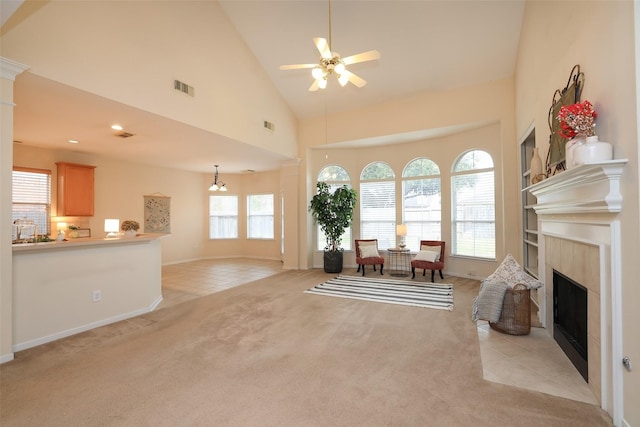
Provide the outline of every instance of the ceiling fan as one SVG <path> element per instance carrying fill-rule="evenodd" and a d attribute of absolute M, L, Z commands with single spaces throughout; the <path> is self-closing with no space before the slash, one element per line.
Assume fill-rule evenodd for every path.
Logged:
<path fill-rule="evenodd" d="M 332 74 L 336 75 L 341 86 L 345 86 L 349 82 L 358 87 L 362 87 L 366 84 L 365 80 L 346 69 L 347 65 L 379 59 L 381 54 L 376 50 L 372 50 L 342 58 L 338 53 L 331 50 L 331 1 L 329 0 L 329 42 L 324 38 L 318 37 L 312 38 L 321 56 L 319 63 L 315 64 L 300 64 L 284 65 L 280 66 L 280 70 L 308 69 L 312 69 L 312 75 L 315 79 L 312 85 L 310 86 L 309 91 L 315 91 L 326 88 L 328 76 Z"/>

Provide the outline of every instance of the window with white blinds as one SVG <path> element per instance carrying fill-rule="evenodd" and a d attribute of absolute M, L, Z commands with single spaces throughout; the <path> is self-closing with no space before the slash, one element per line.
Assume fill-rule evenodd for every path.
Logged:
<path fill-rule="evenodd" d="M 338 165 L 330 165 L 323 168 L 318 175 L 318 181 L 327 183 L 332 194 L 336 189 L 345 185 L 351 189 L 350 177 L 346 170 L 342 167 Z M 345 250 L 352 250 L 352 228 L 350 227 L 345 230 L 343 235 L 341 236 L 340 247 Z M 317 250 L 323 251 L 327 244 L 326 237 L 320 226 L 316 224 L 316 237 L 317 235 L 316 246 Z"/>
<path fill-rule="evenodd" d="M 233 239 L 238 238 L 238 197 L 234 195 L 209 195 L 209 239 Z"/>
<path fill-rule="evenodd" d="M 50 235 L 51 207 L 51 171 L 45 170 L 26 168 L 14 168 L 12 174 L 12 222 L 18 220 L 29 220 L 35 222 L 39 235 Z"/>
<path fill-rule="evenodd" d="M 383 249 L 396 247 L 396 210 L 395 177 L 394 173 L 390 166 L 383 162 L 374 162 L 365 167 L 361 175 L 360 192 L 360 239 L 378 239 L 378 247 Z"/>
<path fill-rule="evenodd" d="M 247 238 L 254 239 L 274 239 L 274 194 L 262 194 L 258 195 L 247 195 Z"/>
<path fill-rule="evenodd" d="M 407 227 L 407 234 L 405 241 L 407 248 L 418 252 L 420 240 L 441 240 L 441 187 L 440 168 L 431 159 L 419 158 L 408 163 L 404 169 L 402 185 L 403 191 L 403 222 Z"/>
<path fill-rule="evenodd" d="M 480 258 L 495 259 L 495 185 L 494 166 L 491 156 L 486 152 L 478 150 L 472 150 L 461 156 L 454 166 L 452 174 L 452 254 Z"/>

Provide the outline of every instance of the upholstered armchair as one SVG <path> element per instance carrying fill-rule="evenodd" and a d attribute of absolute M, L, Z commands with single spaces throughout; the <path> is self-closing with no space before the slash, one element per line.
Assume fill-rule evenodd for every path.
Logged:
<path fill-rule="evenodd" d="M 435 270 L 438 270 L 441 278 L 444 279 L 442 271 L 445 266 L 445 241 L 421 240 L 420 243 L 420 250 L 416 256 L 411 261 L 412 278 L 415 278 L 415 268 L 423 269 L 423 276 L 425 276 L 426 270 L 431 270 L 431 282 L 434 282 L 434 276 Z"/>
<path fill-rule="evenodd" d="M 377 243 L 377 239 L 366 239 L 362 240 L 355 240 L 356 258 L 356 262 L 358 265 L 358 273 L 362 268 L 362 276 L 365 276 L 365 265 L 372 265 L 375 272 L 376 270 L 376 265 L 380 264 L 380 274 L 383 275 L 384 259 L 378 252 Z"/>

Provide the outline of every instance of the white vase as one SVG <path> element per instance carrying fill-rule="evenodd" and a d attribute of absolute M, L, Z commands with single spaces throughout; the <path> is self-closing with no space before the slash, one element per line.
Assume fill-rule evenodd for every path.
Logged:
<path fill-rule="evenodd" d="M 135 230 L 127 230 L 124 232 L 124 236 L 127 237 L 135 237 L 137 235 L 137 231 Z"/>
<path fill-rule="evenodd" d="M 586 142 L 575 149 L 574 154 L 574 164 L 578 165 L 590 163 L 596 163 L 613 159 L 612 144 L 598 140 L 598 136 L 591 136 L 586 138 Z"/>
<path fill-rule="evenodd" d="M 538 147 L 534 147 L 530 165 L 530 181 L 532 185 L 543 180 L 544 176 L 542 173 L 542 161 L 539 155 L 538 151 Z"/>
<path fill-rule="evenodd" d="M 575 150 L 586 142 L 586 138 L 580 135 L 576 135 L 575 137 L 566 142 L 565 149 L 565 166 L 567 170 L 571 169 L 576 166 L 575 161 Z"/>

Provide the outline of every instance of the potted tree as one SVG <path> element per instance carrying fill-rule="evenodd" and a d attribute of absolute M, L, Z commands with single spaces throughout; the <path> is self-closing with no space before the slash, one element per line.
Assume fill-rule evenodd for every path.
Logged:
<path fill-rule="evenodd" d="M 319 224 L 326 238 L 326 245 L 324 251 L 324 271 L 328 273 L 338 273 L 342 271 L 343 263 L 343 250 L 341 246 L 341 238 L 345 231 L 351 224 L 353 217 L 354 208 L 357 200 L 357 191 L 344 185 L 331 192 L 328 184 L 324 182 L 317 182 L 317 194 L 311 199 L 309 210 L 312 214 L 314 221 Z"/>

